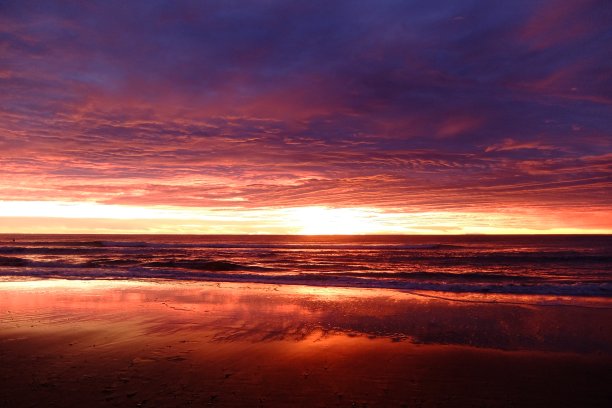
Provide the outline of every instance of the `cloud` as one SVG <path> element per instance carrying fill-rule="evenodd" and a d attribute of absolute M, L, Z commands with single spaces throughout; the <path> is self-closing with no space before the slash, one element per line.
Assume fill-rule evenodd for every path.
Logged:
<path fill-rule="evenodd" d="M 519 207 L 523 208 L 598 207 L 610 206 L 609 161 L 611 123 L 608 42 L 611 33 L 602 1 L 520 1 L 508 6 L 476 1 L 283 2 L 151 2 L 139 4 L 114 1 L 81 3 L 12 1 L 2 2 L 0 16 L 0 150 L 0 200 L 69 200 L 117 204 L 252 208 L 311 206 L 365 206 L 413 211 Z"/>
<path fill-rule="evenodd" d="M 519 142 L 507 137 L 503 142 L 489 146 L 485 150 L 485 152 L 508 151 L 528 149 L 539 150 L 558 150 L 561 149 L 555 146 L 541 143 L 542 142 L 534 141 Z"/>

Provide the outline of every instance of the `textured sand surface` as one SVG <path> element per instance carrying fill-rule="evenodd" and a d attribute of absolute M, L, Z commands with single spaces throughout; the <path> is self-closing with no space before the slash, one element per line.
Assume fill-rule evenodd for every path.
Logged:
<path fill-rule="evenodd" d="M 606 406 L 611 396 L 612 370 L 611 313 L 606 300 L 584 300 L 579 308 L 571 305 L 571 299 L 540 299 L 540 304 L 523 304 L 519 298 L 457 298 L 453 301 L 391 291 L 317 288 L 286 286 L 219 284 L 38 281 L 0 284 L 0 406 L 13 407 L 46 406 L 138 406 L 161 407 L 198 406 L 450 406 Z"/>

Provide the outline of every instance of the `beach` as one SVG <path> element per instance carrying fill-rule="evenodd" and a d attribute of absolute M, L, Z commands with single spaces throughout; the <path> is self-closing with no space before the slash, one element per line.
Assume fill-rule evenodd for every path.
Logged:
<path fill-rule="evenodd" d="M 478 294 L 450 294 L 374 289 L 338 288 L 222 282 L 127 281 L 51 279 L 1 282 L 0 293 L 0 405 L 8 407 L 53 406 L 139 406 L 162 407 L 195 406 L 424 406 L 606 406 L 612 396 L 612 335 L 610 299 Z"/>
<path fill-rule="evenodd" d="M 612 407 L 612 0 L 487 1 L 483 0 L 235 1 L 64 1 L 0 0 L 0 408 L 340 407 L 345 408 L 570 408 Z"/>

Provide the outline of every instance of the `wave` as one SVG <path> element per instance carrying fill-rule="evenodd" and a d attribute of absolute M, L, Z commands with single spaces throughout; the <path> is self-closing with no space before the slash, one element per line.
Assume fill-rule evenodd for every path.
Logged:
<path fill-rule="evenodd" d="M 181 271 L 188 271 L 186 276 L 194 276 L 193 272 L 203 271 L 214 272 L 257 272 L 274 273 L 285 276 L 292 274 L 308 281 L 346 278 L 364 280 L 432 282 L 472 282 L 489 283 L 493 282 L 528 283 L 533 284 L 567 280 L 567 276 L 559 275 L 554 277 L 537 275 L 522 275 L 489 271 L 485 272 L 453 272 L 431 271 L 381 271 L 362 265 L 357 266 L 358 271 L 352 272 L 339 272 L 336 264 L 302 264 L 298 269 L 289 264 L 275 265 L 275 267 L 240 263 L 225 260 L 205 259 L 191 259 L 187 260 L 173 259 L 167 259 L 152 261 L 140 258 L 98 258 L 80 262 L 76 260 L 33 260 L 24 258 L 0 256 L 0 267 L 25 268 L 30 269 L 83 269 L 96 278 L 95 268 L 116 269 L 120 276 L 135 270 L 147 270 L 143 277 L 155 277 L 155 270 L 177 271 L 177 277 L 183 276 Z M 610 282 L 609 276 L 604 273 L 590 273 L 589 276 L 582 276 L 582 281 L 595 282 Z M 0 269 L 0 277 L 4 271 Z M 67 276 L 74 272 L 66 272 Z"/>
<path fill-rule="evenodd" d="M 17 241 L 8 242 L 9 245 L 14 245 L 18 244 L 22 247 L 63 247 L 67 248 L 88 247 L 100 248 L 105 247 L 149 247 L 164 246 L 167 244 L 159 244 L 150 242 L 128 241 L 104 241 L 100 240 L 86 241 L 64 241 L 61 240 L 57 241 Z"/>
<path fill-rule="evenodd" d="M 182 249 L 188 252 L 222 249 L 231 250 L 243 250 L 257 256 L 274 256 L 276 251 L 304 251 L 304 256 L 310 256 L 310 251 L 328 251 L 339 254 L 345 253 L 344 261 L 350 263 L 354 261 L 351 257 L 364 256 L 350 251 L 369 251 L 368 260 L 373 261 L 372 256 L 381 256 L 380 261 L 391 263 L 403 263 L 408 260 L 417 261 L 431 261 L 437 264 L 465 264 L 478 265 L 511 264 L 515 265 L 529 263 L 533 264 L 562 263 L 612 263 L 612 256 L 608 253 L 599 253 L 575 251 L 500 251 L 482 250 L 477 248 L 446 244 L 390 245 L 386 244 L 370 244 L 364 245 L 327 243 L 323 244 L 281 243 L 162 243 L 139 241 L 61 241 L 48 243 L 39 241 L 21 243 L 17 245 L 0 245 L 0 254 L 9 255 L 84 255 L 109 254 L 136 255 L 164 253 L 169 255 Z"/>
<path fill-rule="evenodd" d="M 169 261 L 157 261 L 145 263 L 143 266 L 163 268 L 179 268 L 200 271 L 236 271 L 240 270 L 245 271 L 257 271 L 274 270 L 271 268 L 249 265 L 244 265 L 228 261 L 210 260 L 171 260 Z"/>
<path fill-rule="evenodd" d="M 462 293 L 538 295 L 589 296 L 612 297 L 612 282 L 584 282 L 574 283 L 558 281 L 554 282 L 488 282 L 465 280 L 467 281 L 428 281 L 404 279 L 375 279 L 363 277 L 329 274 L 270 274 L 238 273 L 231 271 L 214 269 L 208 270 L 185 270 L 154 268 L 134 268 L 130 269 L 104 268 L 85 269 L 81 268 L 62 268 L 57 270 L 45 268 L 30 268 L 22 273 L 19 269 L 13 270 L 2 270 L 0 276 L 18 278 L 98 280 L 158 280 L 232 282 L 344 287 L 395 289 L 399 290 Z"/>
<path fill-rule="evenodd" d="M 177 268 L 196 271 L 273 271 L 278 269 L 271 268 L 253 265 L 245 265 L 229 261 L 204 259 L 202 260 L 175 260 L 145 261 L 135 258 L 104 258 L 92 259 L 85 262 L 71 262 L 68 260 L 46 261 L 32 260 L 15 257 L 6 257 L 0 256 L 0 267 L 17 267 L 40 268 L 82 268 L 87 269 L 88 273 L 92 273 L 90 268 L 105 268 L 114 267 L 118 269 L 133 267 L 160 268 Z M 119 273 L 124 275 L 124 270 Z"/>
<path fill-rule="evenodd" d="M 336 276 L 347 276 L 365 278 L 403 279 L 426 280 L 452 280 L 483 281 L 485 282 L 492 281 L 542 281 L 545 279 L 538 279 L 531 276 L 485 272 L 467 272 L 463 273 L 441 272 L 367 272 L 363 273 L 355 272 L 347 272 L 340 274 Z"/>
<path fill-rule="evenodd" d="M 0 248 L 0 254 L 12 254 L 35 255 L 77 255 L 98 254 L 107 252 L 106 248 L 98 247 L 97 248 L 91 247 L 80 247 L 76 248 L 66 247 L 39 247 L 5 246 Z"/>
<path fill-rule="evenodd" d="M 0 246 L 0 251 L 6 250 L 10 248 L 17 249 L 21 248 L 26 249 L 30 249 L 38 247 L 47 247 L 78 248 L 82 247 L 93 248 L 185 248 L 254 249 L 302 249 L 306 250 L 317 249 L 367 250 L 440 250 L 444 249 L 448 250 L 465 248 L 464 246 L 447 244 L 354 244 L 332 243 L 316 243 L 312 244 L 302 243 L 248 243 L 244 242 L 226 243 L 206 242 L 208 243 L 169 243 L 137 241 L 21 241 L 17 247 L 14 242 L 9 245 Z"/>
<path fill-rule="evenodd" d="M 28 263 L 28 261 L 24 259 L 15 257 L 8 257 L 0 256 L 0 266 L 6 266 L 13 267 L 26 266 Z"/>
<path fill-rule="evenodd" d="M 597 254 L 574 251 L 528 251 L 520 252 L 495 252 L 471 254 L 463 257 L 452 257 L 453 260 L 459 259 L 472 258 L 483 263 L 502 263 L 506 262 L 519 263 L 537 263 L 560 262 L 612 262 L 612 256 L 603 254 Z"/>
<path fill-rule="evenodd" d="M 172 238 L 107 236 L 103 237 L 75 236 L 46 241 L 44 235 L 16 241 L 5 238 L 0 244 L 0 277 L 14 278 L 117 279 L 154 279 L 260 282 L 275 284 L 301 284 L 315 286 L 343 286 L 459 292 L 494 293 L 555 294 L 583 296 L 610 296 L 612 255 L 606 242 L 599 239 L 587 245 L 577 238 L 573 246 L 564 241 L 554 243 L 529 241 L 523 244 L 513 238 L 505 238 L 498 243 L 491 240 L 481 241 L 465 239 L 457 245 L 442 238 L 427 241 L 405 238 L 378 240 L 374 238 L 356 238 L 352 241 L 330 239 L 237 237 Z"/>
<path fill-rule="evenodd" d="M 235 249 L 275 249 L 306 250 L 323 250 L 327 249 L 332 250 L 388 250 L 392 251 L 405 250 L 422 250 L 461 249 L 465 247 L 459 245 L 441 244 L 420 244 L 408 245 L 386 244 L 352 244 L 330 243 L 313 244 L 295 243 L 207 243 L 205 244 L 197 244 L 189 247 L 212 248 Z M 181 244 L 176 244 L 180 247 L 185 247 Z"/>
<path fill-rule="evenodd" d="M 20 246 L 33 247 L 38 247 L 42 246 L 47 247 L 100 247 L 104 246 L 103 241 L 64 241 L 61 240 L 57 241 L 13 241 L 9 244 L 19 244 Z"/>
<path fill-rule="evenodd" d="M 101 267 L 118 266 L 122 266 L 139 265 L 142 261 L 141 259 L 125 258 L 100 258 L 96 259 L 92 259 L 82 264 L 82 266 L 87 267 Z"/>

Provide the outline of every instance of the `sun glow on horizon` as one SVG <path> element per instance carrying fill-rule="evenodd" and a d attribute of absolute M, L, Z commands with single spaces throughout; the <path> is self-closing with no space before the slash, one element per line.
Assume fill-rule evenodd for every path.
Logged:
<path fill-rule="evenodd" d="M 367 208 L 333 208 L 315 206 L 311 207 L 303 207 L 287 209 L 289 221 L 292 225 L 299 226 L 299 233 L 305 235 L 329 235 L 340 234 L 344 235 L 373 234 L 383 231 L 389 232 L 395 230 L 402 231 L 398 226 L 387 225 L 385 222 L 385 214 L 378 210 Z"/>
<path fill-rule="evenodd" d="M 602 222 L 601 215 L 593 215 L 587 220 L 584 215 L 589 213 L 552 215 L 543 213 L 527 212 L 520 209 L 513 211 L 407 211 L 368 207 L 356 207 L 338 208 L 322 206 L 312 206 L 281 208 L 256 208 L 234 207 L 215 208 L 111 205 L 91 202 L 33 201 L 0 201 L 0 233 L 57 233 L 128 234 L 272 234 L 327 235 L 404 234 L 418 235 L 457 234 L 549 234 L 612 233 L 612 229 Z"/>

